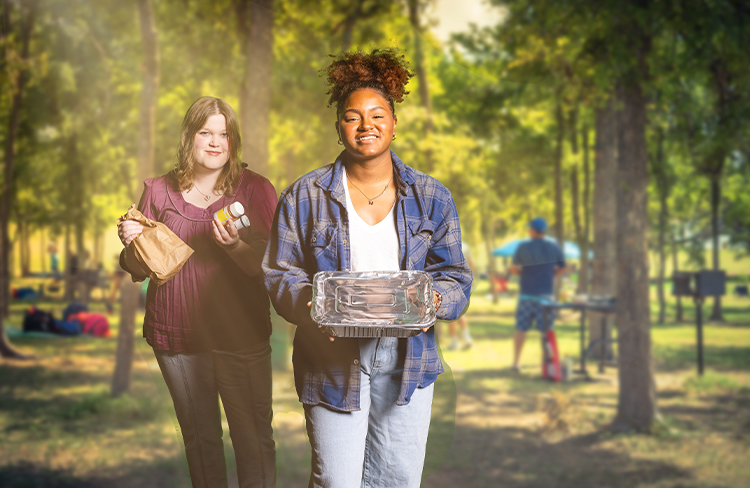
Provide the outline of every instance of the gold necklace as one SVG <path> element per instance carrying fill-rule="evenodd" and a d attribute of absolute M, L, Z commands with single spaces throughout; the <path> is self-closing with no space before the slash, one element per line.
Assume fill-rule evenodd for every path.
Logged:
<path fill-rule="evenodd" d="M 346 173 L 347 178 L 350 183 L 368 200 L 369 205 L 373 205 L 374 204 L 374 200 L 378 198 L 384 194 L 393 178 L 392 175 L 382 192 L 376 196 L 372 198 L 368 197 L 356 184 L 355 185 L 348 175 L 348 173 Z"/>
<path fill-rule="evenodd" d="M 202 195 L 204 196 L 204 200 L 207 201 L 208 201 L 211 199 L 212 195 L 208 195 L 204 193 L 199 189 L 195 183 L 193 183 L 193 187 L 189 190 L 186 192 L 188 193 L 194 188 Z"/>

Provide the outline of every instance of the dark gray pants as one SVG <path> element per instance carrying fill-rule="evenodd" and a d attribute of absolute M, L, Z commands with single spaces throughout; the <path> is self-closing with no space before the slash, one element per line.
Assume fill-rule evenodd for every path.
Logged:
<path fill-rule="evenodd" d="M 173 354 L 154 351 L 172 398 L 183 439 L 193 488 L 211 488 L 227 486 L 226 466 L 222 438 L 221 416 L 218 401 L 219 394 L 225 410 L 235 454 L 240 488 L 267 488 L 276 486 L 275 448 L 272 431 L 271 345 L 267 342 L 255 348 L 232 353 L 221 351 Z"/>

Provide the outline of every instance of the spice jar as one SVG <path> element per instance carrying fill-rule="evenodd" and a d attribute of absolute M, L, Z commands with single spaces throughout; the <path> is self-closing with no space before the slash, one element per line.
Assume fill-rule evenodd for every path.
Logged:
<path fill-rule="evenodd" d="M 239 202 L 234 202 L 230 204 L 215 212 L 214 217 L 220 221 L 222 225 L 226 225 L 230 220 L 235 220 L 244 214 L 244 209 L 243 205 Z"/>
<path fill-rule="evenodd" d="M 242 215 L 240 218 L 234 221 L 235 228 L 238 230 L 250 226 L 250 222 L 249 218 L 245 215 Z"/>

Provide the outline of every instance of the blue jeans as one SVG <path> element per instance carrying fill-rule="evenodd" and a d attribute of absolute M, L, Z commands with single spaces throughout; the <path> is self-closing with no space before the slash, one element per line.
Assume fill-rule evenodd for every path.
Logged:
<path fill-rule="evenodd" d="M 361 410 L 353 412 L 336 412 L 320 405 L 305 405 L 306 426 L 312 450 L 312 470 L 308 488 L 418 488 L 420 484 L 430 420 L 434 385 L 416 390 L 407 406 L 397 406 L 405 357 L 406 341 L 393 338 L 360 339 L 361 388 L 360 395 Z"/>

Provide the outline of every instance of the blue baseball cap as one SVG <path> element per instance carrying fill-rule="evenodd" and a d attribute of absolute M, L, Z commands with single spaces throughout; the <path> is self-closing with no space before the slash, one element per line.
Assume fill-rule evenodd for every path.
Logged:
<path fill-rule="evenodd" d="M 547 223 L 545 219 L 541 217 L 536 217 L 529 222 L 528 226 L 536 231 L 540 233 L 545 233 L 547 229 Z"/>

